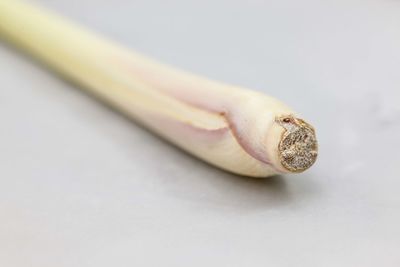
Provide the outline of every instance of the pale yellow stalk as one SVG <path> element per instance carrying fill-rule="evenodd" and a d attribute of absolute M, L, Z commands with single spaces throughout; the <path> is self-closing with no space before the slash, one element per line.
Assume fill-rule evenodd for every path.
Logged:
<path fill-rule="evenodd" d="M 310 125 L 298 118 L 292 110 L 274 98 L 250 90 L 216 82 L 161 64 L 103 38 L 43 9 L 14 0 L 0 0 L 0 36 L 46 64 L 64 76 L 80 84 L 84 88 L 128 115 L 171 142 L 194 155 L 214 165 L 238 174 L 259 177 L 264 177 L 276 174 L 303 171 L 313 164 L 317 156 L 317 146 L 314 129 Z"/>

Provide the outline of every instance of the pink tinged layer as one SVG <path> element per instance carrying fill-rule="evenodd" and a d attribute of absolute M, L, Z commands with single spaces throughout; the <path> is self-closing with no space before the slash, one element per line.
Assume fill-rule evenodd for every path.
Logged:
<path fill-rule="evenodd" d="M 225 127 L 217 129 L 210 130 L 194 126 L 187 123 L 172 119 L 159 114 L 146 111 L 141 114 L 140 110 L 135 110 L 136 114 L 140 114 L 139 116 L 144 124 L 164 138 L 174 143 L 183 149 L 204 160 L 211 164 L 232 172 L 245 175 L 249 173 L 258 173 L 260 177 L 267 176 L 279 173 L 268 164 L 267 169 L 265 164 L 256 160 L 246 153 L 236 141 L 229 127 Z"/>
<path fill-rule="evenodd" d="M 252 128 L 258 123 L 253 116 L 246 117 L 246 106 L 251 109 L 251 105 L 260 103 L 246 103 L 246 99 L 241 99 L 242 104 L 239 112 L 236 107 L 233 95 L 228 95 L 218 89 L 207 91 L 203 90 L 204 86 L 217 87 L 215 83 L 210 81 L 202 82 L 198 84 L 194 84 L 192 79 L 179 79 L 173 78 L 173 73 L 170 76 L 162 71 L 155 71 L 151 67 L 147 68 L 134 64 L 130 61 L 122 60 L 118 57 L 113 60 L 120 64 L 114 64 L 121 67 L 136 79 L 151 86 L 157 90 L 175 98 L 187 104 L 222 116 L 226 119 L 230 132 L 241 148 L 253 158 L 263 164 L 267 165 L 276 173 L 283 172 L 282 168 L 277 168 L 268 157 L 268 153 L 265 147 L 265 134 L 258 136 L 256 131 Z M 221 133 L 222 129 L 212 131 L 193 127 L 190 131 L 191 135 L 194 132 L 199 133 L 194 135 L 198 138 L 203 135 L 210 137 L 215 136 Z M 259 122 L 258 126 L 264 123 L 265 129 L 262 133 L 267 133 L 271 124 L 265 123 L 269 121 L 273 123 L 273 119 L 270 118 Z M 177 130 L 174 134 L 178 134 Z M 218 84 L 218 87 L 222 86 Z M 186 125 L 185 127 L 191 127 Z"/>

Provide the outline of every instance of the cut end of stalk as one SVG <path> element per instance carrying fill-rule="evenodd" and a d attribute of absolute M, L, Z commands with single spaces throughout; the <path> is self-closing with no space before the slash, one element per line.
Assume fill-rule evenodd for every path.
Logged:
<path fill-rule="evenodd" d="M 285 129 L 282 135 L 278 148 L 280 161 L 284 168 L 291 172 L 302 172 L 312 166 L 316 160 L 318 153 L 318 145 L 315 132 L 312 126 L 301 119 L 297 118 L 292 115 L 277 117 L 275 121 Z"/>

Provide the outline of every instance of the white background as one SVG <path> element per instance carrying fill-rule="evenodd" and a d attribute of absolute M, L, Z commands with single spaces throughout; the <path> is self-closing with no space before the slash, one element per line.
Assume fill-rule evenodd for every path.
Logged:
<path fill-rule="evenodd" d="M 219 80 L 261 90 L 282 100 L 297 110 L 316 127 L 320 144 L 320 157 L 314 167 L 300 175 L 260 179 L 245 178 L 225 173 L 193 158 L 154 136 L 127 119 L 59 79 L 7 46 L 0 45 L 0 267 L 135 266 L 364 266 L 400 267 L 400 2 L 395 0 L 332 1 L 306 0 L 265 1 L 261 0 L 173 0 L 111 1 L 36 0 L 49 7 L 111 38 L 164 62 Z"/>

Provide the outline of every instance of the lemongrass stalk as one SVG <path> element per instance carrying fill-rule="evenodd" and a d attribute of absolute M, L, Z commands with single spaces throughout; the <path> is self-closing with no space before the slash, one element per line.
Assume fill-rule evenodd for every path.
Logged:
<path fill-rule="evenodd" d="M 258 92 L 213 81 L 161 64 L 92 33 L 46 10 L 14 0 L 0 0 L 0 36 L 5 40 L 19 47 L 24 51 L 46 64 L 67 78 L 79 83 L 85 89 L 122 111 L 167 140 L 203 160 L 228 171 L 246 176 L 263 177 L 283 173 L 303 172 L 315 162 L 317 155 L 317 143 L 313 127 L 299 118 L 291 109 L 274 98 Z"/>

